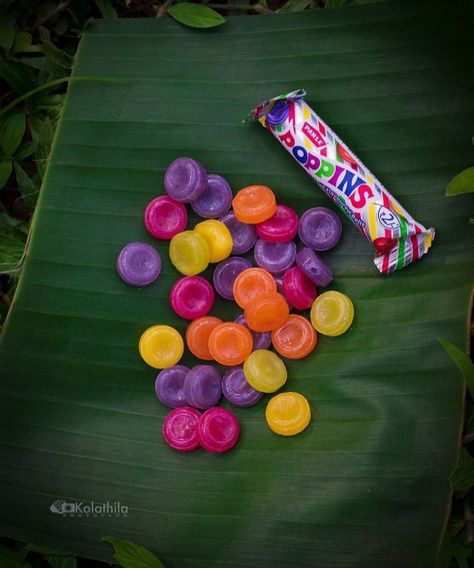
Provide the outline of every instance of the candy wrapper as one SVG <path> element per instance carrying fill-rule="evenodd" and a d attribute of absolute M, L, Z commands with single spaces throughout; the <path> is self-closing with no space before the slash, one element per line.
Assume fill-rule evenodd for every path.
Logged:
<path fill-rule="evenodd" d="M 372 243 L 376 250 L 374 262 L 379 272 L 386 274 L 403 268 L 416 261 L 428 252 L 435 235 L 434 228 L 427 229 L 415 220 L 391 195 L 379 181 L 315 112 L 304 102 L 305 90 L 299 90 L 267 100 L 259 105 L 250 113 L 250 117 L 258 121 L 271 132 L 323 190 L 346 214 L 356 226 Z"/>

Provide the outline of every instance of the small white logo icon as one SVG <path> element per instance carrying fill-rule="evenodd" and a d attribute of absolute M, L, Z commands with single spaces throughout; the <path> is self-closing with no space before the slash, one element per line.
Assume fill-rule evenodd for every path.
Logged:
<path fill-rule="evenodd" d="M 113 517 L 126 517 L 128 513 L 128 506 L 120 504 L 120 501 L 112 502 L 97 503 L 93 501 L 86 503 L 77 501 L 75 502 L 68 502 L 63 499 L 58 499 L 53 502 L 49 508 L 52 513 L 62 515 L 63 517 L 70 516 L 74 516 Z"/>

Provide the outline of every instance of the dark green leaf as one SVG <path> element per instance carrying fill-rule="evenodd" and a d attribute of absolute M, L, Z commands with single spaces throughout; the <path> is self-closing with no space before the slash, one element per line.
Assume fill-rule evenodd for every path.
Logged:
<path fill-rule="evenodd" d="M 0 45 L 5 51 L 9 51 L 13 44 L 14 39 L 15 35 L 15 24 L 16 18 L 15 13 L 11 10 L 0 9 Z"/>
<path fill-rule="evenodd" d="M 0 564 L 1 568 L 23 568 L 22 563 L 19 559 L 15 551 L 0 544 Z M 2 262 L 2 235 L 0 235 L 0 272 L 1 274 Z"/>
<path fill-rule="evenodd" d="M 37 147 L 36 142 L 30 140 L 21 144 L 15 153 L 15 159 L 20 161 L 32 155 L 35 151 Z"/>
<path fill-rule="evenodd" d="M 57 549 L 40 545 L 33 543 L 27 543 L 27 551 L 33 552 L 44 555 L 55 556 L 63 556 L 68 557 L 72 555 L 68 552 L 62 551 Z"/>
<path fill-rule="evenodd" d="M 123 568 L 165 568 L 164 564 L 152 553 L 145 548 L 130 541 L 110 536 L 106 536 L 101 539 L 111 545 L 114 549 L 114 560 Z"/>
<path fill-rule="evenodd" d="M 117 18 L 117 12 L 113 6 L 111 1 L 109 0 L 95 0 L 95 2 L 103 18 Z"/>
<path fill-rule="evenodd" d="M 225 19 L 218 13 L 214 10 L 201 4 L 195 4 L 187 2 L 181 2 L 171 6 L 166 10 L 175 20 L 187 26 L 198 28 L 209 28 L 218 26 L 225 23 Z"/>
<path fill-rule="evenodd" d="M 13 48 L 13 52 L 35 52 L 40 51 L 40 47 L 37 45 L 33 45 L 32 40 L 32 35 L 28 32 L 20 30 L 16 33 Z"/>
<path fill-rule="evenodd" d="M 474 400 L 474 365 L 468 355 L 449 342 L 439 337 L 438 341 L 450 356 L 460 371 L 469 390 L 471 396 Z"/>
<path fill-rule="evenodd" d="M 474 460 L 466 448 L 461 448 L 458 463 L 454 471 L 451 476 L 451 480 L 454 491 L 466 491 L 474 486 Z"/>
<path fill-rule="evenodd" d="M 13 166 L 12 168 L 12 163 L 9 159 L 4 161 L 0 162 L 0 190 L 6 184 L 12 172 Z"/>
<path fill-rule="evenodd" d="M 0 77 L 8 83 L 13 90 L 19 94 L 22 94 L 30 90 L 34 85 L 34 73 L 28 66 L 21 62 L 14 60 L 7 60 L 0 49 Z"/>
<path fill-rule="evenodd" d="M 277 11 L 280 13 L 298 12 L 304 10 L 311 4 L 312 0 L 289 0 Z"/>
<path fill-rule="evenodd" d="M 72 58 L 66 53 L 53 44 L 50 40 L 44 40 L 43 41 L 40 47 L 45 56 L 50 59 L 55 63 L 67 69 L 69 69 L 72 64 Z"/>
<path fill-rule="evenodd" d="M 75 556 L 56 556 L 45 554 L 45 558 L 51 567 L 52 568 L 77 568 L 77 560 Z"/>
<path fill-rule="evenodd" d="M 467 193 L 474 192 L 474 165 L 464 170 L 458 174 L 450 181 L 446 190 L 446 196 L 452 196 Z"/>
<path fill-rule="evenodd" d="M 19 189 L 22 195 L 23 200 L 30 210 L 33 210 L 35 204 L 36 204 L 39 187 L 35 183 L 32 178 L 28 175 L 19 163 L 16 160 L 13 164 L 18 185 L 18 189 Z"/>
<path fill-rule="evenodd" d="M 349 2 L 349 0 L 326 0 L 325 5 L 326 8 L 334 8 L 346 6 Z"/>
<path fill-rule="evenodd" d="M 13 273 L 19 269 L 25 247 L 25 243 L 18 239 L 10 235 L 0 234 L 0 274 Z"/>
<path fill-rule="evenodd" d="M 11 115 L 2 121 L 0 128 L 0 146 L 5 154 L 8 156 L 12 156 L 20 144 L 24 135 L 26 124 L 26 119 L 24 111 Z"/>

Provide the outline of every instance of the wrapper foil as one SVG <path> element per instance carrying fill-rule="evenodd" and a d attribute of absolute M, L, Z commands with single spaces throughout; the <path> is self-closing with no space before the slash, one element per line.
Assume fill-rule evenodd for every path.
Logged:
<path fill-rule="evenodd" d="M 374 262 L 380 273 L 387 274 L 403 268 L 416 261 L 427 253 L 435 236 L 435 229 L 427 229 L 413 218 L 321 118 L 304 102 L 305 90 L 298 90 L 265 101 L 257 106 L 250 114 L 251 118 L 258 121 L 273 134 L 321 188 L 342 210 L 373 245 L 376 250 Z"/>

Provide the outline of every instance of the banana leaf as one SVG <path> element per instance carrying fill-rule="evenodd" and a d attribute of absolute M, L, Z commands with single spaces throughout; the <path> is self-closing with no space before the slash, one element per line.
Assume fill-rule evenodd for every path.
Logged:
<path fill-rule="evenodd" d="M 220 28 L 205 31 L 185 28 L 171 20 L 97 20 L 84 33 L 35 217 L 26 263 L 3 335 L 0 352 L 2 436 L 0 534 L 98 559 L 111 559 L 111 551 L 100 537 L 108 534 L 134 541 L 156 552 L 168 568 L 391 567 L 432 568 L 448 514 L 451 494 L 449 476 L 456 464 L 463 411 L 464 386 L 460 374 L 436 340 L 438 335 L 465 349 L 472 280 L 473 245 L 468 196 L 445 199 L 445 187 L 454 174 L 472 164 L 473 85 L 472 5 L 459 1 L 446 3 L 383 3 L 270 17 L 232 17 Z M 144 205 L 163 190 L 163 174 L 170 161 L 187 154 L 228 179 L 234 190 L 259 182 L 273 188 L 279 200 L 295 207 L 299 213 L 312 206 L 331 204 L 306 174 L 261 126 L 240 122 L 261 100 L 301 87 L 307 89 L 309 103 L 419 221 L 438 230 L 431 252 L 415 265 L 384 278 L 375 271 L 372 246 L 345 220 L 342 244 L 324 256 L 336 274 L 332 287 L 352 297 L 357 315 L 351 330 L 340 338 L 320 337 L 315 353 L 303 361 L 288 362 L 288 389 L 304 393 L 313 408 L 313 420 L 306 431 L 293 439 L 272 435 L 264 420 L 265 400 L 254 408 L 236 410 L 243 431 L 238 446 L 226 455 L 181 454 L 164 445 L 160 427 L 167 410 L 154 395 L 155 372 L 140 360 L 136 344 L 143 329 L 164 321 L 184 332 L 187 323 L 172 313 L 168 301 L 169 288 L 178 276 L 168 259 L 166 243 L 152 240 L 142 223 Z M 159 281 L 143 290 L 129 287 L 117 277 L 114 266 L 117 253 L 130 240 L 154 243 L 164 260 Z M 59 514 L 50 506 L 57 500 L 73 503 L 121 503 L 129 514 Z M 220 299 L 212 312 L 227 319 L 237 316 L 236 305 Z M 192 366 L 194 359 L 187 353 L 182 361 Z"/>

